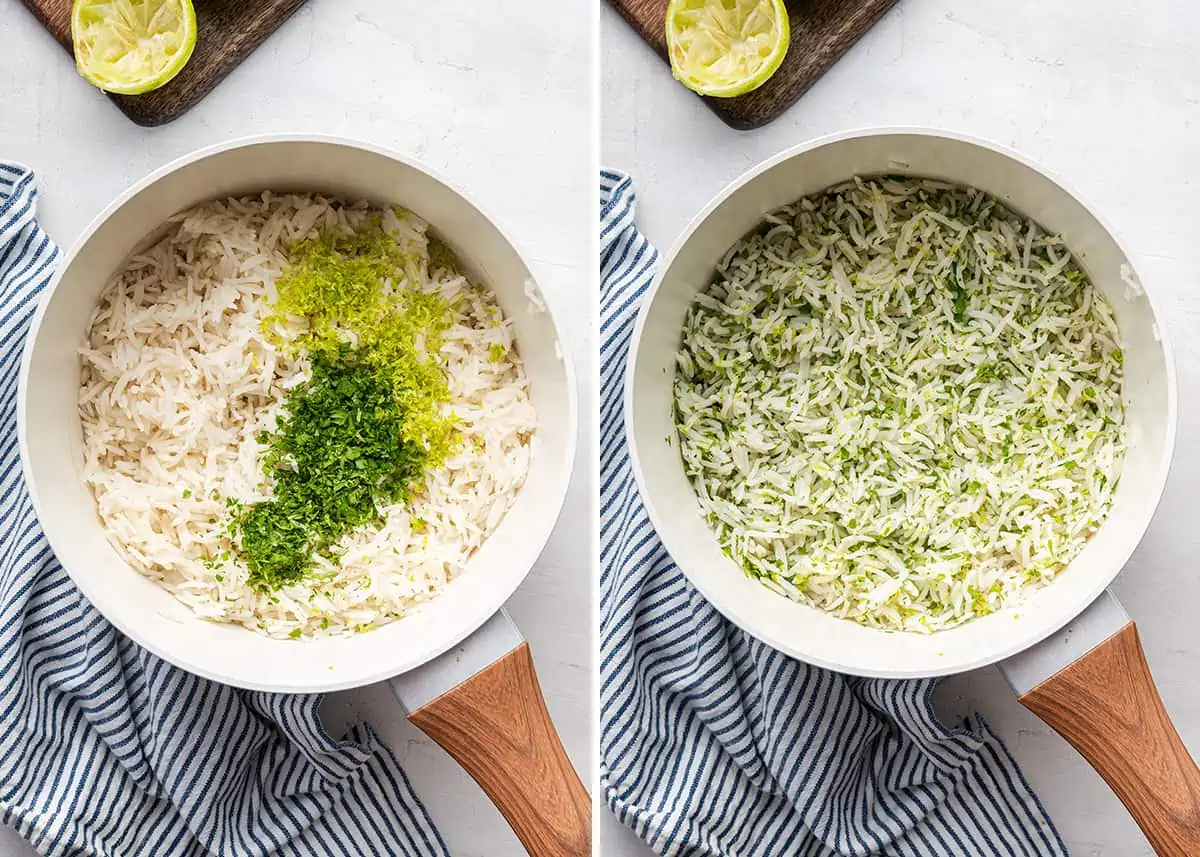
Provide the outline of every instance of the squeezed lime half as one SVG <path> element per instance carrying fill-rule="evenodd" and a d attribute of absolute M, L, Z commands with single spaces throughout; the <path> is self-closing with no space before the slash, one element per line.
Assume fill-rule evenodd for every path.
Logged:
<path fill-rule="evenodd" d="M 144 93 L 160 87 L 176 76 L 189 60 L 195 47 L 197 27 L 192 0 L 75 0 L 72 11 L 72 38 L 77 67 L 81 75 L 92 84 L 107 92 L 131 95 Z"/>
<path fill-rule="evenodd" d="M 765 83 L 780 66 L 787 51 L 790 35 L 789 20 L 783 0 L 670 0 L 666 19 L 666 34 L 670 60 L 674 76 L 687 87 L 703 95 L 718 97 L 732 97 L 750 92 Z"/>

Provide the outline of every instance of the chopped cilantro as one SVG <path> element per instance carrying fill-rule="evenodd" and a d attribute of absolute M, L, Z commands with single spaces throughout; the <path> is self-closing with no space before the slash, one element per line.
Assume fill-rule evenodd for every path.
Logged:
<path fill-rule="evenodd" d="M 276 482 L 271 499 L 242 507 L 234 506 L 229 531 L 249 571 L 251 583 L 267 590 L 301 578 L 310 570 L 317 555 L 333 558 L 334 543 L 359 525 L 381 520 L 380 506 L 405 500 L 411 484 L 422 474 L 431 454 L 407 436 L 407 409 L 394 397 L 392 380 L 367 366 L 355 349 L 342 345 L 333 355 L 318 351 L 312 356 L 312 378 L 291 391 L 275 431 L 266 438 L 263 471 Z"/>

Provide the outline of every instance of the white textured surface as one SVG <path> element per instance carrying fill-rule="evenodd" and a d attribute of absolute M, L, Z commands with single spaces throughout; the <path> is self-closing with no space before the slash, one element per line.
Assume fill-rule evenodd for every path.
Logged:
<path fill-rule="evenodd" d="M 1188 0 L 1156 0 L 1138 5 L 1102 0 L 1083 8 L 1072 0 L 1048 0 L 1018 8 L 1001 1 L 903 0 L 792 108 L 773 124 L 756 132 L 731 131 L 683 88 L 610 8 L 601 13 L 602 162 L 634 174 L 640 197 L 640 222 L 649 237 L 665 249 L 673 243 L 691 217 L 730 180 L 767 156 L 817 135 L 868 125 L 927 124 L 973 133 L 1017 148 L 1057 173 L 1100 208 L 1138 257 L 1139 271 L 1160 299 L 1177 352 L 1180 390 L 1179 451 L 1160 513 L 1115 591 L 1139 627 L 1159 688 L 1186 744 L 1200 756 L 1200 644 L 1193 615 L 1200 590 L 1194 559 L 1200 549 L 1200 534 L 1193 521 L 1190 487 L 1200 478 L 1200 453 L 1195 446 L 1200 421 L 1200 301 L 1192 259 L 1200 229 L 1195 162 L 1200 142 L 1200 8 Z M 1075 857 L 1140 857 L 1151 853 L 1139 831 L 1107 788 L 1070 747 L 1017 703 L 997 669 L 988 669 L 947 680 L 939 697 L 947 717 L 980 709 L 1008 742 L 1052 814 Z M 604 857 L 628 857 L 649 853 L 606 814 L 600 822 Z"/>
<path fill-rule="evenodd" d="M 135 179 L 191 149 L 244 134 L 279 131 L 319 131 L 367 139 L 417 156 L 472 193 L 513 235 L 565 325 L 581 381 L 581 413 L 590 414 L 592 331 L 590 320 L 595 191 L 589 79 L 579 62 L 591 45 L 589 0 L 481 4 L 470 0 L 369 2 L 365 0 L 312 0 L 197 107 L 174 123 L 157 129 L 139 129 L 78 77 L 70 60 L 16 0 L 0 0 L 0 157 L 32 164 L 40 177 L 42 222 L 61 245 L 69 245 L 96 212 Z M 535 570 L 508 604 L 510 614 L 530 641 L 549 706 L 577 769 L 590 770 L 590 638 L 591 426 L 585 421 L 573 487 L 554 537 Z M 362 715 L 374 723 L 397 754 L 457 857 L 523 855 L 511 831 L 474 784 L 440 749 L 404 721 L 386 685 L 332 696 L 326 708 L 334 724 Z M 30 854 L 10 831 L 0 828 L 0 856 Z"/>

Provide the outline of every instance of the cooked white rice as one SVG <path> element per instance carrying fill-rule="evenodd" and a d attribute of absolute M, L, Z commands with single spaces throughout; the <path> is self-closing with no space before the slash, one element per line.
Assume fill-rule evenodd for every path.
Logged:
<path fill-rule="evenodd" d="M 683 461 L 702 508 L 725 550 L 745 571 L 779 593 L 870 626 L 923 632 L 947 628 L 1016 602 L 1027 587 L 1049 580 L 1076 555 L 1109 511 L 1125 453 L 1120 336 L 1111 308 L 1075 263 L 1061 239 L 1006 210 L 985 193 L 912 178 L 851 182 L 771 214 L 762 230 L 728 250 L 711 285 L 688 311 L 675 382 L 676 423 Z"/>
<path fill-rule="evenodd" d="M 455 314 L 440 357 L 464 443 L 443 465 L 427 472 L 424 490 L 408 503 L 386 507 L 383 527 L 363 526 L 338 542 L 340 562 L 317 557 L 313 575 L 267 594 L 250 587 L 246 566 L 233 558 L 212 569 L 203 560 L 229 550 L 225 497 L 248 503 L 270 498 L 271 488 L 262 475 L 258 433 L 272 430 L 286 392 L 307 378 L 307 360 L 287 357 L 265 339 L 261 330 L 289 244 L 322 230 L 354 228 L 369 215 L 366 206 L 347 206 L 315 196 L 267 194 L 205 205 L 171 219 L 165 237 L 134 257 L 107 287 L 90 324 L 79 401 L 83 427 L 86 478 L 111 541 L 138 570 L 157 581 L 202 617 L 241 624 L 274 636 L 316 635 L 367 629 L 398 618 L 439 593 L 501 521 L 526 477 L 536 420 L 523 367 L 513 345 L 511 327 L 489 292 L 444 269 L 428 272 L 427 225 L 414 215 L 384 212 L 384 225 L 417 260 L 397 277 L 453 300 Z M 496 361 L 493 345 L 503 346 L 504 358 Z"/>

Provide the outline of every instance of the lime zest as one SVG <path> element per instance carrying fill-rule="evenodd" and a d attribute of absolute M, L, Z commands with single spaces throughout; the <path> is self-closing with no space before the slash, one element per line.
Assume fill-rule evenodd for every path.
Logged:
<path fill-rule="evenodd" d="M 277 347 L 313 354 L 338 352 L 349 333 L 355 340 L 359 359 L 372 370 L 392 379 L 396 399 L 407 411 L 404 439 L 419 444 L 430 457 L 430 466 L 438 466 L 457 447 L 458 435 L 454 419 L 442 408 L 450 399 L 448 381 L 434 357 L 440 350 L 455 307 L 438 294 L 409 286 L 387 287 L 402 271 L 413 282 L 424 278 L 418 255 L 405 251 L 383 227 L 381 217 L 373 216 L 351 234 L 327 234 L 300 242 L 291 249 L 289 266 L 276 281 L 277 297 L 272 312 L 263 319 L 264 335 Z M 288 342 L 280 331 L 293 327 L 297 319 L 303 324 L 298 335 Z"/>

